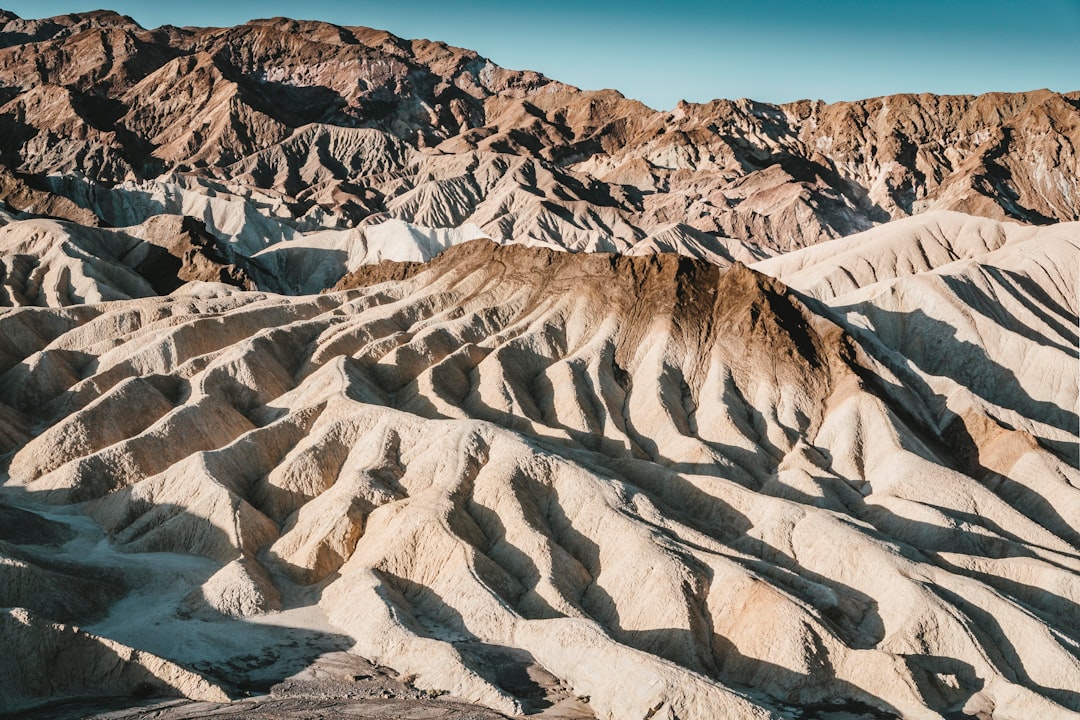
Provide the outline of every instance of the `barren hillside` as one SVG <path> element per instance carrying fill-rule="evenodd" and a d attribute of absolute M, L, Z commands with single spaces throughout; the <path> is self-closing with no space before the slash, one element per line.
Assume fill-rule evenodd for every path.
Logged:
<path fill-rule="evenodd" d="M 612 91 L 585 92 L 530 72 L 507 71 L 466 50 L 371 30 L 274 18 L 227 29 L 145 28 L 108 11 L 28 21 L 0 11 L 0 609 L 0 713 L 47 718 L 341 717 L 654 719 L 1080 718 L 1080 277 L 1080 96 L 1041 92 L 973 97 L 897 96 L 841 104 L 722 101 L 657 112 Z"/>

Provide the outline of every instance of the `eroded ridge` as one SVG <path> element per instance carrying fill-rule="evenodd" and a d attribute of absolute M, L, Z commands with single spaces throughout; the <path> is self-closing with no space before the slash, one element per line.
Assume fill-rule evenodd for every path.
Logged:
<path fill-rule="evenodd" d="M 196 554 L 220 567 L 191 602 L 231 617 L 255 617 L 305 598 L 359 654 L 411 677 L 416 687 L 441 691 L 512 714 L 536 709 L 492 664 L 542 668 L 601 717 L 781 717 L 832 705 L 872 717 L 1067 716 L 1079 710 L 1080 565 L 1074 384 L 963 386 L 1009 362 L 1000 355 L 1015 343 L 1058 364 L 1073 348 L 1031 333 L 965 356 L 967 374 L 935 374 L 926 350 L 903 334 L 868 336 L 854 319 L 856 309 L 882 323 L 881 299 L 829 304 L 739 264 L 727 269 L 677 256 L 578 255 L 477 241 L 453 247 L 428 264 L 380 265 L 351 274 L 330 294 L 289 299 L 265 294 L 183 295 L 69 308 L 11 310 L 0 316 L 0 450 L 10 453 L 8 488 L 60 506 L 78 501 L 122 551 Z M 50 581 L 40 565 L 7 564 L 24 585 Z M 1076 288 L 1075 272 L 1036 262 L 1065 288 Z M 1042 305 L 1076 315 L 1047 296 Z M 948 334 L 933 340 L 948 354 Z"/>

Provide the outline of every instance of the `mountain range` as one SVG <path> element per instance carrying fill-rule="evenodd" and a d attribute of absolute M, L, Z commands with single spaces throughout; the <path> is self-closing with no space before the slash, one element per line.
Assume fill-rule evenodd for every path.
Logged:
<path fill-rule="evenodd" d="M 276 18 L 229 28 L 146 28 L 108 11 L 29 21 L 0 10 L 0 608 L 0 639 L 16 651 L 0 662 L 0 712 L 73 718 L 108 709 L 110 718 L 328 717 L 367 712 L 373 717 L 718 718 L 1080 718 L 1080 170 L 1080 92 L 893 96 L 844 103 L 719 101 L 660 112 L 612 91 L 583 91 L 533 72 L 505 70 L 471 51 L 375 30 Z M 139 709 L 161 695 L 187 699 Z"/>

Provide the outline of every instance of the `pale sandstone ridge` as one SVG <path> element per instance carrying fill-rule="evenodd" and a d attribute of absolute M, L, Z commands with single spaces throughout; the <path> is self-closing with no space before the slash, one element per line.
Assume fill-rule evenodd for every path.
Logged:
<path fill-rule="evenodd" d="M 275 609 L 322 613 L 360 656 L 395 669 L 421 689 L 448 693 L 511 714 L 536 709 L 506 674 L 543 672 L 602 718 L 765 718 L 834 711 L 858 717 L 1079 717 L 1080 475 L 1076 470 L 1077 243 L 1074 224 L 1046 230 L 936 213 L 759 265 L 783 283 L 737 263 L 728 268 L 673 255 L 576 254 L 480 240 L 454 245 L 429 263 L 395 262 L 359 267 L 327 295 L 302 297 L 204 292 L 73 307 L 12 309 L 0 315 L 0 400 L 14 419 L 7 490 L 61 507 L 79 500 L 120 551 L 190 553 L 213 563 L 177 602 L 176 634 L 214 617 L 272 618 Z M 830 259 L 847 254 L 850 277 L 840 283 Z"/>
<path fill-rule="evenodd" d="M 891 362 L 903 382 L 916 388 L 923 383 L 909 372 L 916 367 L 925 378 L 925 391 L 945 419 L 953 413 L 967 425 L 968 410 L 972 405 L 996 420 L 992 425 L 1015 439 L 1032 432 L 1044 444 L 1053 446 L 1076 467 L 1080 462 L 1074 438 L 1077 428 L 1077 320 L 1080 303 L 1076 292 L 1080 261 L 1080 223 L 1065 223 L 1043 228 L 991 221 L 953 213 L 933 213 L 759 263 L 755 267 L 809 293 L 832 307 L 864 342 L 884 346 L 899 354 Z M 1080 517 L 1058 527 L 1079 540 Z M 1069 515 L 1069 504 L 1061 497 L 1053 505 Z M 1031 471 L 1027 483 L 1041 483 L 1041 473 Z M 978 434 L 981 421 L 963 431 Z"/>
<path fill-rule="evenodd" d="M 185 282 L 221 271 L 230 283 L 289 293 L 320 291 L 363 262 L 430 258 L 448 244 L 481 237 L 582 251 L 629 253 L 674 252 L 721 262 L 748 262 L 933 210 L 952 210 L 993 219 L 1039 224 L 1080 220 L 1080 95 L 1038 92 L 973 96 L 902 95 L 831 104 L 803 101 L 781 105 L 723 100 L 658 112 L 613 91 L 582 91 L 533 72 L 505 70 L 471 51 L 425 40 L 405 40 L 381 31 L 275 18 L 229 28 L 142 28 L 123 15 L 93 13 L 34 21 L 5 16 L 0 24 L 0 200 L 16 219 L 43 215 L 84 225 L 133 226 L 165 211 L 204 223 L 198 253 L 212 260 L 173 274 Z"/>
<path fill-rule="evenodd" d="M 0 226 L 0 306 L 61 306 L 165 295 L 188 283 L 208 282 L 250 289 L 254 287 L 245 270 L 227 262 L 217 251 L 215 242 L 194 219 L 173 215 L 157 215 L 136 226 L 122 230 L 106 230 L 62 221 L 42 219 L 16 220 Z"/>
<path fill-rule="evenodd" d="M 184 611 L 193 615 L 200 615 L 212 619 L 218 616 L 242 618 L 281 610 L 281 596 L 264 568 L 257 563 L 246 558 L 242 558 L 231 562 L 216 573 L 199 589 L 186 598 Z"/>

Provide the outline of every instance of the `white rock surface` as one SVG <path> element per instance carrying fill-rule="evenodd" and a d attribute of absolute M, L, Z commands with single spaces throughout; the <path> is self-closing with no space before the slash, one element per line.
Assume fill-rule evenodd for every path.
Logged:
<path fill-rule="evenodd" d="M 966 261 L 895 268 L 843 296 L 809 299 L 739 265 L 729 270 L 670 257 L 622 258 L 476 243 L 461 245 L 394 282 L 379 282 L 380 267 L 350 277 L 355 290 L 291 299 L 257 293 L 133 300 L 76 309 L 20 309 L 0 314 L 0 401 L 45 431 L 15 450 L 6 487 L 57 503 L 91 499 L 87 510 L 122 552 L 194 553 L 223 568 L 195 592 L 220 614 L 246 616 L 276 609 L 275 586 L 286 617 L 326 617 L 357 653 L 412 677 L 415 684 L 516 714 L 526 702 L 478 657 L 510 647 L 522 668 L 541 666 L 603 718 L 783 717 L 789 707 L 938 718 L 961 712 L 992 717 L 1077 717 L 1080 478 L 1075 466 L 1075 377 L 1064 370 L 1075 354 L 1075 243 L 1054 237 L 1016 247 L 1003 241 Z M 990 317 L 972 286 L 1001 299 Z M 999 284 L 1001 277 L 1028 293 L 1010 301 Z"/>

